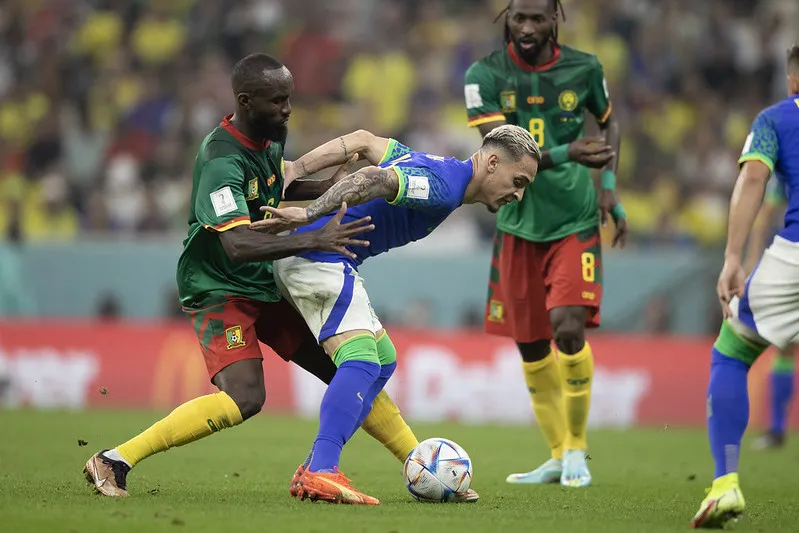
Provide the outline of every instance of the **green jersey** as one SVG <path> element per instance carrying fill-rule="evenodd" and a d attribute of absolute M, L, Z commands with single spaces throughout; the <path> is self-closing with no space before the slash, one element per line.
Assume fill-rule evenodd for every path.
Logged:
<path fill-rule="evenodd" d="M 262 218 L 261 206 L 276 206 L 282 197 L 283 185 L 283 145 L 278 143 L 257 143 L 236 130 L 229 116 L 203 140 L 195 160 L 189 219 L 189 230 L 177 268 L 177 282 L 180 300 L 184 307 L 202 307 L 214 296 L 239 296 L 267 302 L 278 301 L 281 297 L 273 278 L 271 262 L 255 262 L 235 264 L 230 260 L 220 241 L 220 233 Z"/>
<path fill-rule="evenodd" d="M 595 56 L 564 46 L 556 46 L 552 60 L 544 66 L 532 67 L 519 58 L 513 45 L 509 44 L 470 66 L 465 77 L 465 97 L 469 126 L 474 127 L 503 118 L 509 123 L 528 128 L 543 151 L 567 144 L 583 136 L 586 110 L 595 116 L 600 124 L 609 119 L 611 108 L 602 66 Z M 528 186 L 522 201 L 501 206 L 497 216 L 497 229 L 534 242 L 554 241 L 598 225 L 598 201 L 595 187 L 588 168 L 577 163 L 569 162 L 538 173 L 532 184 Z"/>

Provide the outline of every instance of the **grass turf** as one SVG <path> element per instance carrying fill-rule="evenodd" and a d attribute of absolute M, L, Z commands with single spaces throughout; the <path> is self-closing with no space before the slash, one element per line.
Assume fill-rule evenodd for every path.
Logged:
<path fill-rule="evenodd" d="M 380 499 L 383 505 L 373 508 L 341 506 L 292 500 L 287 493 L 288 481 L 313 440 L 315 421 L 263 415 L 239 427 L 144 461 L 129 476 L 130 499 L 116 500 L 93 495 L 80 472 L 89 456 L 102 447 L 112 447 L 150 424 L 158 416 L 151 413 L 113 412 L 52 412 L 0 411 L 0 530 L 12 532 L 216 532 L 370 532 L 403 533 L 420 532 L 452 533 L 492 531 L 601 532 L 648 533 L 686 531 L 713 473 L 704 431 L 663 429 L 593 432 L 590 436 L 594 485 L 587 489 L 566 489 L 559 486 L 510 486 L 503 481 L 508 473 L 530 469 L 546 458 L 547 451 L 537 431 L 526 428 L 415 424 L 418 438 L 440 436 L 454 439 L 470 453 L 474 464 L 473 487 L 482 495 L 478 504 L 423 504 L 414 502 L 403 486 L 400 463 L 368 436 L 360 432 L 345 449 L 341 467 L 357 488 Z M 736 531 L 796 531 L 799 514 L 794 497 L 799 491 L 799 446 L 791 440 L 783 451 L 753 453 L 744 448 L 742 478 L 748 511 Z"/>

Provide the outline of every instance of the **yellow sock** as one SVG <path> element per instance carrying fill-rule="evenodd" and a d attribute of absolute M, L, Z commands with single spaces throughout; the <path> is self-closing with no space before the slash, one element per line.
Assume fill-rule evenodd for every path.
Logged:
<path fill-rule="evenodd" d="M 385 391 L 381 391 L 374 401 L 372 410 L 362 424 L 362 429 L 382 444 L 400 461 L 404 462 L 413 449 L 419 444 L 415 435 L 402 417 L 397 406 Z"/>
<path fill-rule="evenodd" d="M 569 450 L 587 450 L 587 438 L 586 431 L 591 398 L 591 388 L 593 379 L 594 367 L 593 355 L 589 344 L 586 342 L 582 350 L 572 355 L 560 354 L 559 359 L 564 386 L 565 400 L 566 423 L 567 429 L 565 447 Z"/>
<path fill-rule="evenodd" d="M 562 382 L 558 365 L 552 352 L 540 361 L 522 363 L 525 380 L 529 390 L 537 422 L 551 450 L 553 458 L 561 459 L 563 455 L 563 447 L 566 430 L 565 421 L 565 411 L 562 388 Z"/>
<path fill-rule="evenodd" d="M 222 429 L 240 424 L 243 418 L 237 405 L 224 391 L 194 399 L 179 406 L 163 419 L 157 422 L 140 434 L 116 448 L 117 452 L 132 466 L 151 455 L 198 440 Z"/>

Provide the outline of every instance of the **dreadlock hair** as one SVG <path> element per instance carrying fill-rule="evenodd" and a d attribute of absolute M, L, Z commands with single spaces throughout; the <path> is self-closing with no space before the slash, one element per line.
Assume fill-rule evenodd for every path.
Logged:
<path fill-rule="evenodd" d="M 505 19 L 504 26 L 504 43 L 508 45 L 511 41 L 511 35 L 508 23 L 508 18 L 510 9 L 512 6 L 513 0 L 509 0 L 508 5 L 495 17 L 494 22 L 495 23 L 501 19 L 504 15 Z M 561 0 L 552 0 L 552 6 L 554 10 L 560 13 L 565 23 L 566 20 L 566 15 Z M 558 41 L 558 24 L 556 22 L 552 32 L 552 39 L 556 44 Z"/>

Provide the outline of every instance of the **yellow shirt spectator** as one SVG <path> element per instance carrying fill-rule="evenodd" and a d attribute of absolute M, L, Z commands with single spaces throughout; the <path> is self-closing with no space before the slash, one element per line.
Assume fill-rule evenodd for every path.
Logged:
<path fill-rule="evenodd" d="M 104 61 L 117 49 L 122 37 L 124 29 L 123 21 L 116 13 L 108 11 L 96 11 L 89 15 L 82 26 L 77 30 L 72 43 L 73 50 L 83 55 L 91 56 L 99 63 Z"/>
<path fill-rule="evenodd" d="M 154 15 L 147 15 L 141 19 L 132 32 L 131 41 L 134 52 L 143 62 L 150 64 L 163 64 L 174 58 L 180 51 L 185 43 L 186 35 L 186 28 L 179 20 Z"/>

